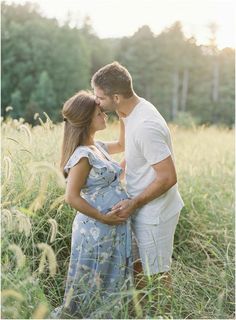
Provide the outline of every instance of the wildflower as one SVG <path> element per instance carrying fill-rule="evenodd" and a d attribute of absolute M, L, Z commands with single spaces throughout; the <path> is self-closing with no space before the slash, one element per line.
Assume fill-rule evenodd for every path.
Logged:
<path fill-rule="evenodd" d="M 46 198 L 46 193 L 48 185 L 48 176 L 45 175 L 41 177 L 40 186 L 38 195 L 31 204 L 29 208 L 29 210 L 34 211 L 36 211 L 42 208 L 45 200 Z"/>
<path fill-rule="evenodd" d="M 58 198 L 57 197 L 50 207 L 50 211 L 54 209 L 62 202 L 64 202 L 65 198 L 65 197 L 64 193 L 61 197 L 60 195 Z"/>
<path fill-rule="evenodd" d="M 25 263 L 25 256 L 22 251 L 20 247 L 14 244 L 10 244 L 12 245 L 9 245 L 8 249 L 12 251 L 14 254 L 15 252 L 16 260 L 17 268 L 19 268 L 19 269 L 23 267 Z"/>
<path fill-rule="evenodd" d="M 56 180 L 59 186 L 63 188 L 65 187 L 65 181 L 63 176 L 59 169 L 55 167 L 55 166 L 48 162 L 34 162 L 32 163 L 30 168 L 32 171 L 33 172 L 37 171 L 38 173 L 41 171 L 45 171 L 48 173 L 46 174 L 51 173 L 55 174 Z"/>
<path fill-rule="evenodd" d="M 50 274 L 52 277 L 55 276 L 57 267 L 57 263 L 55 254 L 52 248 L 48 244 L 44 243 L 40 243 L 36 245 L 39 249 L 43 251 L 40 263 L 39 272 L 40 274 L 43 273 L 46 261 L 46 257 L 47 258 L 49 265 L 49 270 Z"/>
<path fill-rule="evenodd" d="M 32 228 L 31 223 L 29 217 L 28 217 L 18 210 L 14 208 L 11 209 L 11 210 L 14 216 L 16 217 L 15 222 L 15 227 L 20 233 L 24 232 L 26 237 L 28 237 L 30 234 Z"/>
<path fill-rule="evenodd" d="M 23 301 L 24 299 L 24 298 L 20 293 L 15 290 L 11 289 L 5 289 L 1 292 L 1 296 L 4 297 L 12 297 L 20 301 Z"/>
<path fill-rule="evenodd" d="M 12 161 L 10 157 L 6 156 L 5 155 L 3 160 L 5 165 L 5 174 L 6 180 L 7 182 L 12 174 Z"/>
<path fill-rule="evenodd" d="M 35 121 L 39 116 L 39 113 L 35 113 L 33 118 L 34 118 Z"/>
<path fill-rule="evenodd" d="M 12 214 L 10 210 L 6 209 L 3 209 L 2 212 L 2 214 L 4 218 L 4 221 L 6 218 L 6 226 L 8 231 L 11 231 L 13 228 Z"/>
<path fill-rule="evenodd" d="M 27 126 L 23 124 L 21 124 L 19 128 L 21 132 L 22 130 L 26 135 L 30 144 L 32 143 L 32 135 L 28 127 L 29 126 Z"/>
<path fill-rule="evenodd" d="M 55 240 L 58 228 L 58 225 L 56 220 L 54 219 L 48 219 L 48 221 L 51 225 L 51 234 L 50 243 L 51 243 Z"/>
<path fill-rule="evenodd" d="M 13 110 L 13 107 L 11 106 L 7 106 L 5 109 L 6 112 Z"/>
<path fill-rule="evenodd" d="M 44 319 L 46 316 L 49 310 L 48 311 L 48 306 L 46 304 L 40 303 L 34 312 L 32 316 L 32 319 Z"/>

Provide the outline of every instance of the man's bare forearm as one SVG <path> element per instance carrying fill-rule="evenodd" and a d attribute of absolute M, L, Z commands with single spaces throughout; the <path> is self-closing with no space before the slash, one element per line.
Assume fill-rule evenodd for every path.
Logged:
<path fill-rule="evenodd" d="M 159 197 L 166 192 L 174 185 L 178 182 L 174 179 L 164 178 L 166 179 L 157 179 L 152 182 L 142 193 L 132 199 L 134 209 L 137 209 L 143 206 L 153 200 Z"/>
<path fill-rule="evenodd" d="M 163 194 L 171 188 L 177 181 L 172 178 L 172 179 L 166 177 L 165 179 L 157 179 L 150 184 L 142 193 L 132 199 L 128 199 L 124 200 L 121 201 L 112 208 L 112 213 L 116 210 L 118 210 L 117 214 L 119 217 L 126 218 L 126 219 L 134 213 L 136 212 L 136 210 L 142 207 L 146 204 L 162 195 Z"/>

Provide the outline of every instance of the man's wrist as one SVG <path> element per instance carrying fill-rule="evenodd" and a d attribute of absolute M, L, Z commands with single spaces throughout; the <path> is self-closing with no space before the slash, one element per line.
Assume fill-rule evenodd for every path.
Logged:
<path fill-rule="evenodd" d="M 138 209 L 140 207 L 139 203 L 138 198 L 133 198 L 132 200 L 131 198 L 132 207 L 134 210 Z"/>

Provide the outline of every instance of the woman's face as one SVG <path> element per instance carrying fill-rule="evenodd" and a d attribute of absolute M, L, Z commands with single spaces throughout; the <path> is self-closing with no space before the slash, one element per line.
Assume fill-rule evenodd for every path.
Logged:
<path fill-rule="evenodd" d="M 91 130 L 95 132 L 99 130 L 102 130 L 106 128 L 106 123 L 107 115 L 103 112 L 101 111 L 100 107 L 96 106 L 96 108 L 93 117 L 91 125 Z"/>

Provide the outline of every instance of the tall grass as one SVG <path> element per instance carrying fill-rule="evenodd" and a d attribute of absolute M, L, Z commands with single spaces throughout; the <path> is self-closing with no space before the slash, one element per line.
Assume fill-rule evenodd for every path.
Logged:
<path fill-rule="evenodd" d="M 22 120 L 18 121 L 9 118 L 2 125 L 2 317 L 9 319 L 46 318 L 51 310 L 62 302 L 70 252 L 71 228 L 75 212 L 63 201 L 65 184 L 59 169 L 60 148 L 63 128 L 61 124 L 55 125 L 48 118 L 38 126 L 32 128 Z M 233 221 L 234 205 L 234 166 L 233 131 L 225 128 L 207 127 L 202 126 L 190 129 L 185 129 L 171 125 L 178 177 L 180 191 L 185 203 L 176 232 L 172 271 L 174 288 L 172 317 L 177 319 L 216 319 L 228 319 L 234 317 L 234 225 Z M 109 305 L 110 310 L 98 310 L 93 316 L 103 318 L 109 311 L 113 318 L 136 318 L 144 316 L 140 307 L 137 294 L 133 291 L 132 296 L 135 307 L 131 311 L 127 302 L 120 306 Z M 118 127 L 116 123 L 111 123 L 106 130 L 98 133 L 97 139 L 112 140 L 116 138 Z M 150 305 L 157 302 L 152 302 L 152 285 L 146 292 Z M 160 298 L 156 316 L 160 316 L 164 295 Z M 115 159 L 120 160 L 123 155 L 117 155 Z"/>

